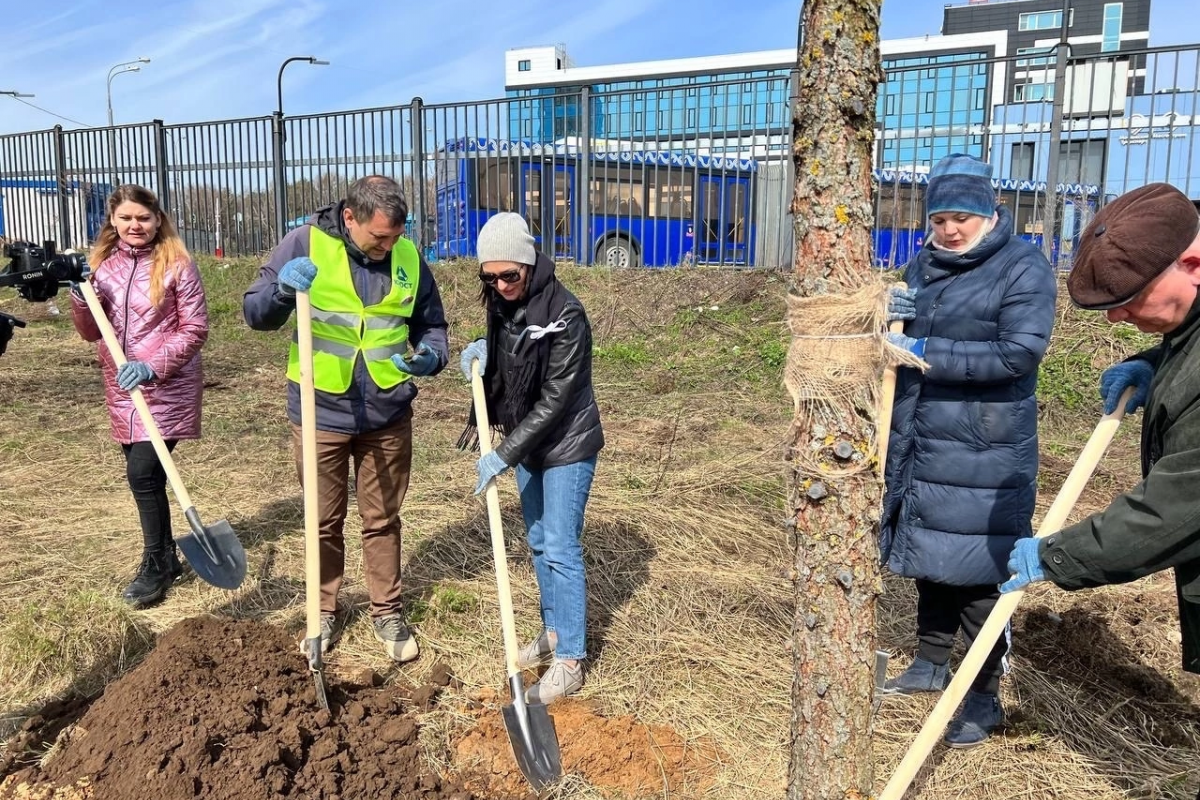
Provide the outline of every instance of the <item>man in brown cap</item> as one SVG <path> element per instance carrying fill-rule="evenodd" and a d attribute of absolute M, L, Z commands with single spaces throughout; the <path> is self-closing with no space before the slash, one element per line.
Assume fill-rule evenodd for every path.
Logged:
<path fill-rule="evenodd" d="M 1184 670 L 1200 674 L 1200 271 L 1200 216 L 1195 205 L 1175 187 L 1157 182 L 1125 194 L 1102 209 L 1082 235 L 1068 282 L 1070 297 L 1079 308 L 1103 310 L 1111 323 L 1129 322 L 1143 332 L 1163 334 L 1159 344 L 1107 369 L 1100 383 L 1106 414 L 1114 410 L 1125 389 L 1137 389 L 1125 408 L 1128 414 L 1144 404 L 1142 451 L 1143 481 L 1114 499 L 1107 509 L 1041 540 L 1018 540 L 1007 567 L 1015 576 L 1000 589 L 1011 592 L 1037 580 L 1049 580 L 1064 589 L 1073 590 L 1131 581 L 1174 566 L 1181 619 Z"/>

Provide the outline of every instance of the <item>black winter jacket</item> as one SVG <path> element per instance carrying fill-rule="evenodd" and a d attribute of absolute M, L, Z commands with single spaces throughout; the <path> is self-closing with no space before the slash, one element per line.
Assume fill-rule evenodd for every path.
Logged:
<path fill-rule="evenodd" d="M 1039 250 L 1013 234 L 1011 214 L 1001 205 L 994 229 L 968 253 L 948 252 L 928 244 L 907 266 L 904 279 L 916 292 L 917 317 L 904 328 L 907 336 L 927 339 L 924 357 L 931 367 L 926 372 L 904 367 L 899 370 L 885 478 L 886 488 L 881 529 L 881 554 L 890 570 L 903 576 L 962 586 L 997 584 L 1008 578 L 1007 559 L 1017 538 L 1030 535 L 1035 499 L 1038 455 L 1036 387 L 1038 368 L 1047 347 L 1054 320 L 1057 282 L 1050 266 Z"/>
<path fill-rule="evenodd" d="M 565 323 L 565 329 L 548 335 L 552 336 L 548 363 L 540 395 L 530 411 L 496 448 L 497 454 L 509 465 L 521 464 L 536 469 L 572 464 L 595 456 L 604 447 L 604 437 L 592 382 L 592 335 L 589 321 L 580 301 L 564 287 L 559 288 L 567 296 L 560 319 Z M 527 326 L 525 319 L 526 306 L 521 305 L 507 313 L 499 309 L 489 314 L 488 325 L 497 332 L 498 352 L 488 352 L 488 360 L 498 359 L 495 366 L 502 372 L 507 357 L 514 349 Z M 553 270 L 553 263 L 544 254 L 538 253 L 538 268 Z"/>

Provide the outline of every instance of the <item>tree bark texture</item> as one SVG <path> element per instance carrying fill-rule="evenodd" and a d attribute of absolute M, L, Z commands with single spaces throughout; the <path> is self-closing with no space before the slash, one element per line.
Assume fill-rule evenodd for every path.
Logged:
<path fill-rule="evenodd" d="M 793 628 L 793 671 L 788 800 L 866 800 L 873 791 L 872 701 L 875 642 L 875 602 L 881 586 L 877 533 L 882 488 L 873 468 L 878 362 L 872 361 L 827 401 L 797 398 L 789 452 L 789 504 L 794 532 L 795 618 Z M 882 78 L 878 41 L 881 0 L 807 0 L 803 5 L 804 40 L 797 57 L 797 101 L 793 110 L 795 265 L 790 301 L 825 303 L 839 297 L 879 297 L 880 280 L 871 269 L 871 176 L 877 87 Z M 864 348 L 881 352 L 874 330 L 881 321 L 877 312 L 853 325 L 831 325 L 829 331 L 804 330 L 793 307 L 789 366 L 803 374 L 806 359 L 862 364 Z"/>

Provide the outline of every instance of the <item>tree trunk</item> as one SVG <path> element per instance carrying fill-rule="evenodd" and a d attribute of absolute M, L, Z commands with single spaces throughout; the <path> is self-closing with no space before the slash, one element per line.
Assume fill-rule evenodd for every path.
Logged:
<path fill-rule="evenodd" d="M 871 265 L 871 163 L 877 87 L 882 78 L 878 41 L 881 0 L 806 0 L 801 12 L 805 35 L 798 54 L 796 99 L 793 110 L 793 159 L 797 171 L 794 201 L 796 247 L 790 321 L 794 336 L 789 356 L 789 374 L 803 381 L 813 365 L 847 366 L 830 372 L 833 384 L 849 373 L 851 377 L 827 392 L 792 390 L 797 405 L 791 435 L 789 493 L 794 531 L 795 602 L 789 800 L 842 800 L 869 797 L 874 789 L 871 740 L 875 639 L 875 602 L 881 588 L 877 537 L 881 484 L 873 470 L 880 345 L 873 335 L 880 322 L 878 307 L 850 321 L 843 315 L 821 330 L 803 327 L 813 314 L 796 312 L 807 300 L 809 309 L 827 308 L 838 298 L 883 298 Z"/>

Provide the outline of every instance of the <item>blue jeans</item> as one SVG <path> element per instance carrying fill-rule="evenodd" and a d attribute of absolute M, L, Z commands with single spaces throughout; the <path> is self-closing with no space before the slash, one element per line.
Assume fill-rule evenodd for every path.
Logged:
<path fill-rule="evenodd" d="M 586 657 L 586 586 L 581 539 L 585 509 L 594 475 L 597 460 L 595 456 L 587 460 L 567 465 L 538 469 L 517 465 L 516 474 L 523 515 L 540 593 L 541 615 L 544 629 L 555 632 L 557 639 L 555 654 L 559 659 L 582 659 Z"/>

